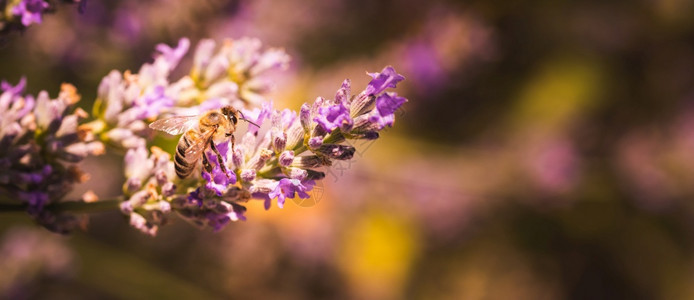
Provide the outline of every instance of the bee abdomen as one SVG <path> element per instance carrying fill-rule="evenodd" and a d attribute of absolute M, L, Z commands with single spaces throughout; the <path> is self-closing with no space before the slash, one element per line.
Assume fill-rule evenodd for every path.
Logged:
<path fill-rule="evenodd" d="M 193 171 L 195 167 L 195 163 L 190 161 L 186 159 L 185 154 L 191 143 L 188 139 L 188 134 L 184 134 L 179 141 L 176 151 L 175 160 L 174 158 L 175 165 L 175 169 L 176 173 L 179 178 L 185 178 L 189 176 Z"/>

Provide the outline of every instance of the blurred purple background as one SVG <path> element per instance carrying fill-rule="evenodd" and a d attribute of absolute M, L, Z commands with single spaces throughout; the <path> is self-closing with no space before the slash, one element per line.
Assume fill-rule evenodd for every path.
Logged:
<path fill-rule="evenodd" d="M 411 100 L 396 114 L 398 121 L 378 141 L 358 144 L 354 161 L 333 165 L 311 199 L 264 211 L 261 202 L 249 204 L 248 221 L 231 224 L 219 233 L 202 231 L 176 218 L 153 239 L 131 228 L 119 211 L 93 215 L 86 230 L 63 238 L 45 231 L 20 214 L 0 217 L 0 298 L 33 299 L 273 298 L 278 299 L 334 298 L 377 299 L 419 298 L 428 299 L 694 299 L 694 35 L 693 2 L 676 0 L 622 2 L 510 1 L 267 1 L 135 1 L 90 0 L 83 15 L 72 5 L 61 5 L 40 24 L 8 37 L 0 49 L 0 78 L 14 82 L 26 75 L 30 94 L 45 89 L 56 95 L 61 82 L 72 82 L 83 96 L 82 107 L 90 109 L 99 82 L 111 69 L 134 70 L 149 60 L 157 43 L 175 44 L 179 39 L 258 37 L 269 47 L 284 47 L 293 59 L 289 70 L 276 76 L 277 85 L 271 97 L 276 107 L 296 109 L 319 96 L 332 97 L 344 78 L 351 78 L 354 86 L 364 86 L 370 78 L 364 74 L 391 65 L 406 77 L 398 92 Z M 92 178 L 74 193 L 92 188 L 102 199 L 120 194 L 123 178 L 120 156 L 111 154 L 84 162 Z"/>

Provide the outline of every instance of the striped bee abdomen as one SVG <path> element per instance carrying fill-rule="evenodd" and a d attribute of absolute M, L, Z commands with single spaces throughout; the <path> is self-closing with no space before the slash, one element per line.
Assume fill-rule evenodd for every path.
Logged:
<path fill-rule="evenodd" d="M 198 138 L 198 134 L 191 130 L 182 135 L 177 145 L 175 159 L 174 158 L 175 165 L 175 169 L 176 173 L 179 178 L 185 178 L 189 176 L 193 171 L 197 163 L 198 158 L 186 158 L 186 152 L 190 147 L 195 139 Z"/>

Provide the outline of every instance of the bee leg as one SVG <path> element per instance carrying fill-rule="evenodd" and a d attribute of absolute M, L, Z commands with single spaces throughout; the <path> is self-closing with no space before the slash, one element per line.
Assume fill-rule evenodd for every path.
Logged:
<path fill-rule="evenodd" d="M 233 154 L 235 150 L 235 137 L 232 133 L 231 137 L 232 153 Z"/>
<path fill-rule="evenodd" d="M 213 169 L 213 168 L 210 164 L 207 157 L 206 153 L 204 153 L 202 154 L 203 162 L 203 166 L 205 170 L 209 173 L 211 173 Z"/>
<path fill-rule="evenodd" d="M 210 147 L 216 155 L 218 164 L 223 172 L 226 174 L 227 172 L 227 170 L 223 160 L 222 156 L 216 147 L 213 141 L 211 139 L 210 142 Z"/>

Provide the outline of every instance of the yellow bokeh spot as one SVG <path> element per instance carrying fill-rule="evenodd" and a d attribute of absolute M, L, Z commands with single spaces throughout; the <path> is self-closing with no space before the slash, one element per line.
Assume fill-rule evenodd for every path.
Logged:
<path fill-rule="evenodd" d="M 583 114 L 595 104 L 601 88 L 601 72 L 598 64 L 586 59 L 566 58 L 548 61 L 529 81 L 519 95 L 518 107 L 514 111 L 513 126 L 530 127 L 535 130 L 541 129 L 546 130 L 562 130 L 578 116 Z"/>
<path fill-rule="evenodd" d="M 414 227 L 406 222 L 403 217 L 383 212 L 369 212 L 352 225 L 347 227 L 343 237 L 338 255 L 340 267 L 348 279 L 356 296 L 360 298 L 400 298 L 408 272 L 417 252 L 418 236 Z"/>

